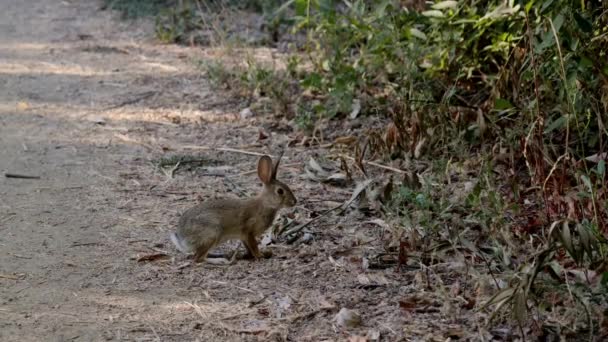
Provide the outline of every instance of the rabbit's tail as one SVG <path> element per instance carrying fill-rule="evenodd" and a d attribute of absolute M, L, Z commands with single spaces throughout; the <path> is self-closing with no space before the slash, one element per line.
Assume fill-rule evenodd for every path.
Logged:
<path fill-rule="evenodd" d="M 184 243 L 183 239 L 175 232 L 170 233 L 170 238 L 173 243 L 176 247 L 177 249 L 183 253 L 187 254 L 190 252 L 186 245 Z"/>

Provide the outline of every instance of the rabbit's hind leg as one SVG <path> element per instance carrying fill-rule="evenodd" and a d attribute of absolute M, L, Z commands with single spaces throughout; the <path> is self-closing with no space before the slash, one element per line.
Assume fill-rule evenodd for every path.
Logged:
<path fill-rule="evenodd" d="M 203 243 L 197 249 L 194 258 L 194 263 L 199 263 L 205 261 L 209 264 L 216 265 L 230 265 L 234 263 L 235 259 L 234 257 L 230 260 L 225 258 L 211 257 L 208 258 L 209 250 L 215 246 L 218 243 L 219 239 L 215 239 L 215 240 Z"/>
<path fill-rule="evenodd" d="M 200 263 L 204 261 L 207 257 L 207 255 L 209 251 L 213 246 L 213 242 L 208 242 L 210 243 L 204 243 L 198 246 L 195 253 L 194 258 L 193 258 L 195 263 Z"/>

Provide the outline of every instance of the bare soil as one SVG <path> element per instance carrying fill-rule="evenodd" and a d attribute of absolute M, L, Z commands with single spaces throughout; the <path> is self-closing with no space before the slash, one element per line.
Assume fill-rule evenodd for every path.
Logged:
<path fill-rule="evenodd" d="M 467 327 L 476 327 L 474 315 L 462 313 L 455 289 L 426 294 L 424 273 L 367 268 L 365 258 L 379 254 L 390 240 L 390 233 L 379 221 L 353 214 L 329 216 L 309 226 L 311 240 L 304 243 L 277 241 L 262 248 L 273 251 L 273 257 L 258 261 L 239 260 L 234 266 L 189 265 L 187 257 L 178 253 L 167 238 L 181 212 L 203 199 L 220 195 L 239 196 L 256 192 L 261 187 L 253 172 L 257 156 L 227 151 L 195 149 L 191 146 L 228 147 L 260 153 L 277 153 L 277 146 L 289 139 L 289 131 L 258 118 L 241 122 L 231 99 L 215 93 L 195 65 L 197 60 L 219 58 L 216 51 L 159 44 L 154 38 L 151 20 L 122 21 L 115 12 L 101 10 L 97 1 L 3 0 L 0 9 L 0 172 L 41 177 L 37 179 L 0 178 L 0 341 L 192 341 L 291 340 L 296 341 L 349 340 L 445 340 L 450 337 L 472 338 Z M 352 188 L 337 188 L 305 180 L 302 166 L 313 150 L 296 146 L 285 153 L 281 177 L 290 184 L 301 204 L 293 210 L 284 210 L 281 220 L 290 213 L 303 220 L 349 198 Z M 363 317 L 360 326 L 342 327 L 333 319 L 342 307 L 355 310 Z M 203 160 L 196 166 L 184 161 L 175 172 L 158 167 L 160 158 L 186 155 Z M 269 142 L 258 143 L 260 126 L 273 135 Z M 412 299 L 415 294 L 425 294 L 425 300 Z M 230 244 L 219 249 L 230 250 L 240 245 Z"/>

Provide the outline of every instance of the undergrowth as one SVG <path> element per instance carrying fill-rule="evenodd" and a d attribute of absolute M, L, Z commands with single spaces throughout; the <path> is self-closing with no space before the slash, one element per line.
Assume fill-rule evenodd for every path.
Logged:
<path fill-rule="evenodd" d="M 234 68 L 213 62 L 202 65 L 209 78 L 220 88 L 242 98 L 253 111 L 289 117 L 303 130 L 311 132 L 319 120 L 357 120 L 361 117 L 378 117 L 385 125 L 361 136 L 354 154 L 364 151 L 396 160 L 427 159 L 440 161 L 419 187 L 402 184 L 384 210 L 410 237 L 409 249 L 423 253 L 446 249 L 505 282 L 480 310 L 490 310 L 493 321 L 508 321 L 509 316 L 524 335 L 526 327 L 537 327 L 560 335 L 593 338 L 602 328 L 606 311 L 608 211 L 606 179 L 608 100 L 608 4 L 602 2 L 558 0 L 530 1 L 467 0 L 463 1 L 335 1 L 328 0 L 248 1 L 240 3 L 189 1 L 160 15 L 157 27 L 160 39 L 177 42 L 192 26 L 208 25 L 199 19 L 202 6 L 235 7 L 261 12 L 270 32 L 286 24 L 292 35 L 305 35 L 305 41 L 292 45 L 290 55 L 280 69 L 250 60 Z M 558 318 L 544 322 L 550 315 Z"/>

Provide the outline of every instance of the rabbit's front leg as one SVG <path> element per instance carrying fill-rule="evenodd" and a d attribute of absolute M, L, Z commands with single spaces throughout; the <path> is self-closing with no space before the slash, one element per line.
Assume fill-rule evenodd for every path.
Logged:
<path fill-rule="evenodd" d="M 258 243 L 254 235 L 250 233 L 242 240 L 248 252 L 246 256 L 247 257 L 252 257 L 257 260 L 261 258 L 262 258 L 262 254 L 260 252 L 258 248 Z"/>

